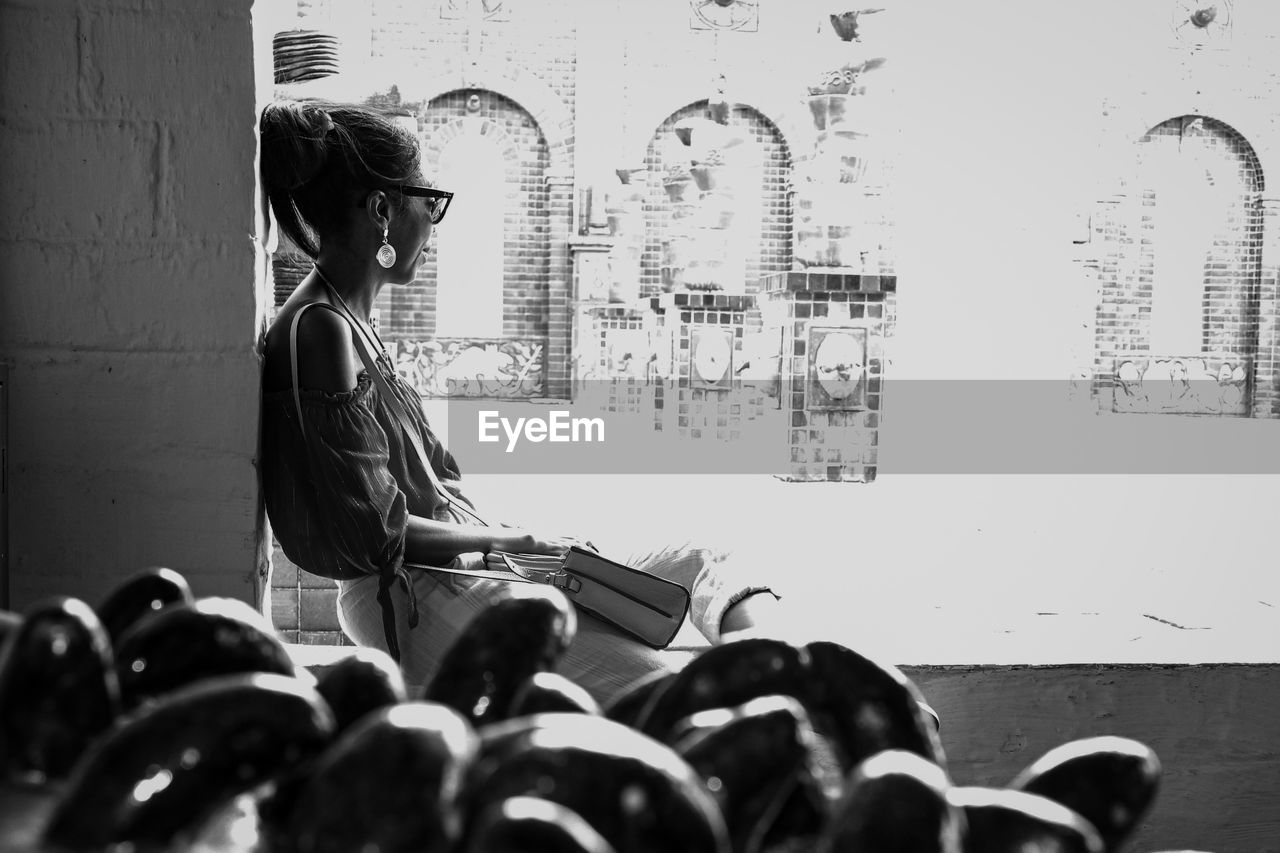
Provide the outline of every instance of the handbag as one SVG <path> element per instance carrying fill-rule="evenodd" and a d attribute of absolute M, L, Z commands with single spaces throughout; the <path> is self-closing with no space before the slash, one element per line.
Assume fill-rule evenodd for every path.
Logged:
<path fill-rule="evenodd" d="M 573 546 L 561 557 L 499 552 L 505 564 L 516 574 L 555 586 L 563 591 L 578 608 L 614 625 L 634 638 L 655 648 L 666 648 L 677 634 L 690 607 L 690 593 L 680 584 L 608 559 L 592 551 Z"/>
<path fill-rule="evenodd" d="M 678 632 L 690 608 L 691 594 L 680 584 L 603 557 L 591 551 L 574 546 L 562 556 L 498 552 L 508 570 L 468 568 L 458 561 L 452 566 L 434 566 L 405 562 L 403 567 L 438 573 L 478 577 L 512 582 L 548 584 L 561 590 L 577 608 L 617 627 L 630 636 L 655 648 L 666 648 Z M 371 351 L 372 345 L 341 299 L 337 297 L 326 280 L 335 307 L 357 333 L 353 339 L 364 367 L 412 445 L 433 488 L 457 521 L 470 519 L 483 526 L 488 526 L 475 511 L 456 500 L 440 481 L 423 446 L 420 433 L 402 407 Z M 291 350 L 295 401 L 302 419 L 298 389 L 296 337 L 299 319 L 307 304 L 294 315 L 291 331 Z"/>

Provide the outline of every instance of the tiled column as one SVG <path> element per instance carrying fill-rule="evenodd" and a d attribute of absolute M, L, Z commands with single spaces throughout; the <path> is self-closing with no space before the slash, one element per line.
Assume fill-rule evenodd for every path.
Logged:
<path fill-rule="evenodd" d="M 648 418 L 652 410 L 652 336 L 653 314 L 646 305 L 622 304 L 612 301 L 617 281 L 614 257 L 617 247 L 610 237 L 582 237 L 572 244 L 575 270 L 573 340 L 573 400 L 588 409 Z"/>
<path fill-rule="evenodd" d="M 547 350 L 546 355 L 546 395 L 555 398 L 569 398 L 572 368 L 570 347 L 571 343 L 573 268 L 570 246 L 573 224 L 573 177 L 570 172 L 548 171 L 545 178 L 548 188 L 549 257 Z"/>
<path fill-rule="evenodd" d="M 582 379 L 578 385 L 581 402 L 593 404 L 599 412 L 616 414 L 649 422 L 653 414 L 655 388 L 652 359 L 654 344 L 653 326 L 654 314 L 647 309 L 610 303 L 585 309 L 588 321 L 580 327 L 592 336 L 590 340 L 580 339 L 577 355 Z"/>
<path fill-rule="evenodd" d="M 886 340 L 891 336 L 895 318 L 896 276 L 887 276 L 793 271 L 771 275 L 763 280 L 764 301 L 761 311 L 766 335 L 778 329 L 782 347 L 781 394 L 787 425 L 791 465 L 783 479 L 800 482 L 815 481 L 872 482 L 876 477 Z"/>
<path fill-rule="evenodd" d="M 655 428 L 685 439 L 728 442 L 740 439 L 746 422 L 762 417 L 766 407 L 763 394 L 745 395 L 733 378 L 742 360 L 747 311 L 755 304 L 755 296 L 718 293 L 668 293 L 650 300 L 656 314 L 657 372 L 667 380 L 655 383 Z"/>
<path fill-rule="evenodd" d="M 1253 418 L 1280 419 L 1280 198 L 1265 198 L 1261 201 L 1263 216 L 1263 254 L 1259 300 L 1259 325 L 1251 407 Z"/>

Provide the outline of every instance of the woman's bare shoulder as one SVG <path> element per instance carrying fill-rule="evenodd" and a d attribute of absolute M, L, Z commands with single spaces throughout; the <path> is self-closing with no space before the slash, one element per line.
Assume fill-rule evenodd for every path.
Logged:
<path fill-rule="evenodd" d="M 321 301 L 285 306 L 272 324 L 266 336 L 264 385 L 270 390 L 293 387 L 290 372 L 290 335 L 295 315 L 304 309 L 297 331 L 298 379 L 300 388 L 336 392 L 347 391 L 356 387 L 360 370 L 360 363 L 354 348 L 350 325 L 335 309 Z"/>

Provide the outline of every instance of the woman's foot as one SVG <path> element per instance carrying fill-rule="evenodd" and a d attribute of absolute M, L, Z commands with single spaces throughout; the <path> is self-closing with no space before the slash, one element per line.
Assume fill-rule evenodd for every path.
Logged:
<path fill-rule="evenodd" d="M 721 621 L 721 640 L 728 641 L 735 639 L 733 635 L 745 632 L 742 636 L 759 636 L 778 637 L 783 628 L 782 611 L 779 598 L 773 593 L 767 590 L 750 594 L 727 609 Z"/>

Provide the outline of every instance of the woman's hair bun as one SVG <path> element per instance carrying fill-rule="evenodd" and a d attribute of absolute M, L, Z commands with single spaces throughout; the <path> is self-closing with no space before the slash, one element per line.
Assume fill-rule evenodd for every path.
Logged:
<path fill-rule="evenodd" d="M 329 111 L 321 104 L 293 101 L 282 101 L 269 104 L 262 112 L 260 123 L 262 171 L 263 179 L 268 189 L 290 192 L 306 184 L 318 174 L 327 163 L 329 151 L 326 139 L 335 126 Z"/>

